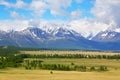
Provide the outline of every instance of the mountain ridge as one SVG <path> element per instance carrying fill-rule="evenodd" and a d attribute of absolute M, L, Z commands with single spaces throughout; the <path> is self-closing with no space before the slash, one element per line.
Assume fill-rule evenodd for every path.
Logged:
<path fill-rule="evenodd" d="M 104 31 L 99 32 L 97 35 L 92 38 L 93 41 L 104 42 L 120 42 L 120 28 L 113 28 L 115 29 L 112 28 L 110 29 L 108 29 Z"/>
<path fill-rule="evenodd" d="M 40 28 L 32 27 L 30 28 L 28 28 L 21 31 L 14 31 L 14 30 L 6 32 L 4 31 L 0 31 L 0 44 L 1 46 L 5 45 L 9 45 L 21 47 L 25 47 L 42 48 L 50 48 L 67 49 L 90 49 L 107 50 L 112 50 L 110 49 L 116 50 L 120 50 L 119 45 L 120 47 L 120 43 L 118 42 L 98 42 L 93 40 L 89 40 L 84 37 L 79 33 L 76 32 L 76 31 L 65 28 L 59 27 L 54 30 L 53 28 L 53 30 L 49 29 L 50 30 L 52 30 L 48 32 Z"/>

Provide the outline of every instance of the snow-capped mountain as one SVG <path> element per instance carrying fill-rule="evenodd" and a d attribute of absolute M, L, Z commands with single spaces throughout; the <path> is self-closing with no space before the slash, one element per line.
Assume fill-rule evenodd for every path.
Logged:
<path fill-rule="evenodd" d="M 98 42 L 90 40 L 87 39 L 82 36 L 81 34 L 66 27 L 62 27 L 54 25 L 54 27 L 48 27 L 44 26 L 41 28 L 30 27 L 20 31 L 13 31 L 15 30 L 4 32 L 6 31 L 0 31 L 0 44 L 1 46 L 6 45 L 14 46 L 25 47 L 42 48 L 49 48 L 66 49 L 94 49 L 111 50 L 120 50 L 120 43 L 118 41 L 113 43 L 114 42 L 110 43 L 112 42 L 104 43 Z M 119 32 L 114 32 L 114 35 L 117 35 L 118 33 Z M 106 36 L 105 33 L 104 35 Z M 112 32 L 111 34 L 113 34 Z"/>
<path fill-rule="evenodd" d="M 104 31 L 99 32 L 96 36 L 91 39 L 95 41 L 106 42 L 120 42 L 120 28 L 111 28 L 109 29 L 108 29 Z"/>
<path fill-rule="evenodd" d="M 50 47 L 48 48 L 52 47 L 51 48 L 55 46 L 57 47 L 58 45 L 58 48 L 61 44 L 61 47 L 65 47 L 66 44 L 66 47 L 70 47 L 71 44 L 73 44 L 72 48 L 73 47 L 77 47 L 75 46 L 79 44 L 75 43 L 81 40 L 79 39 L 84 39 L 84 37 L 83 37 L 78 33 L 74 32 L 76 31 L 60 28 L 60 27 L 58 28 L 57 26 L 57 28 L 53 30 L 51 29 L 48 30 L 52 30 L 47 32 L 39 28 L 28 28 L 24 30 L 20 31 L 16 31 L 2 32 L 1 30 L 0 38 L 0 42 L 4 44 L 0 44 L 3 45 L 16 45 L 22 47 Z"/>

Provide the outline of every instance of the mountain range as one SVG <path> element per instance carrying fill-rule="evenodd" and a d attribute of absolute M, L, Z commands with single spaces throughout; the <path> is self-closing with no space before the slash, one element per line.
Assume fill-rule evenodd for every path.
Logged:
<path fill-rule="evenodd" d="M 96 36 L 92 36 L 92 38 L 91 39 L 83 37 L 81 34 L 75 31 L 68 28 L 57 26 L 59 27 L 51 27 L 47 28 L 47 27 L 44 28 L 30 27 L 26 29 L 19 31 L 13 31 L 15 30 L 7 31 L 0 31 L 0 45 L 3 46 L 7 45 L 10 46 L 26 47 L 33 48 L 42 48 L 65 49 L 78 49 L 95 50 L 120 50 L 120 28 L 119 28 L 112 30 L 107 29 L 107 30 L 99 32 Z"/>
<path fill-rule="evenodd" d="M 93 37 L 92 40 L 102 42 L 120 42 L 120 28 L 116 28 L 114 29 L 113 27 L 112 29 L 108 29 L 104 31 L 99 32 L 96 36 Z"/>

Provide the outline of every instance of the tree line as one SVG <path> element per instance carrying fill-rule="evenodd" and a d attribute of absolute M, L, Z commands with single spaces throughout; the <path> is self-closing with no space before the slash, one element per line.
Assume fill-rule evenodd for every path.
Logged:
<path fill-rule="evenodd" d="M 16 68 L 21 66 L 21 64 L 24 60 L 25 59 L 20 56 L 22 55 L 7 55 L 6 57 L 2 56 L 0 58 L 0 69 L 7 68 L 7 67 L 11 67 Z"/>
<path fill-rule="evenodd" d="M 12 55 L 20 53 L 19 48 L 15 47 L 10 46 L 12 47 L 7 46 L 4 46 L 0 47 L 0 56 L 5 56 Z"/>
<path fill-rule="evenodd" d="M 110 55 L 94 55 L 78 54 L 41 54 L 37 55 L 23 54 L 18 54 L 20 53 L 20 49 L 15 47 L 11 47 L 5 46 L 4 47 L 0 47 L 0 69 L 6 68 L 9 67 L 15 68 L 20 67 L 25 67 L 25 69 L 41 69 L 56 70 L 64 70 L 68 71 L 72 70 L 79 71 L 100 71 L 98 70 L 103 71 L 107 71 L 107 67 L 105 66 L 98 66 L 100 67 L 93 66 L 91 67 L 83 65 L 79 66 L 78 65 L 74 65 L 74 63 L 70 64 L 72 65 L 56 64 L 45 64 L 41 63 L 44 61 L 39 60 L 35 60 L 29 61 L 31 60 L 24 60 L 27 58 L 33 58 L 31 59 L 36 58 L 36 59 L 51 58 L 71 58 L 75 59 L 75 58 L 79 59 L 83 58 L 94 59 L 115 59 L 119 60 L 120 58 L 120 54 Z"/>
<path fill-rule="evenodd" d="M 58 64 L 45 64 L 41 63 L 44 61 L 38 60 L 25 60 L 24 65 L 25 69 L 28 70 L 42 69 L 49 70 L 56 70 L 69 71 L 80 71 L 84 72 L 89 71 L 108 71 L 108 68 L 105 66 L 101 66 L 103 65 L 99 66 L 95 67 L 97 66 L 91 66 L 91 67 L 83 65 L 76 65 L 70 64 L 72 65 Z"/>
<path fill-rule="evenodd" d="M 69 64 L 71 65 L 59 64 L 43 64 L 44 61 L 38 59 L 34 60 L 27 60 L 26 57 L 29 58 L 31 57 L 29 55 L 29 57 L 25 55 L 21 54 L 16 54 L 18 55 L 8 55 L 5 57 L 6 56 L 1 56 L 0 59 L 0 69 L 3 69 L 8 67 L 15 68 L 19 67 L 23 67 L 28 70 L 34 69 L 32 70 L 36 69 L 40 69 L 51 70 L 56 70 L 71 71 L 85 71 L 83 72 L 88 71 L 107 71 L 108 70 L 106 66 L 99 66 L 97 67 L 93 66 L 91 67 L 83 65 L 79 66 L 80 65 L 76 65 L 73 63 Z"/>
<path fill-rule="evenodd" d="M 20 55 L 25 58 L 74 58 L 72 59 L 77 58 L 78 59 L 82 58 L 95 59 L 115 59 L 119 60 L 120 58 L 120 54 L 110 55 L 96 55 L 82 54 L 39 54 L 35 55 L 25 54 Z"/>

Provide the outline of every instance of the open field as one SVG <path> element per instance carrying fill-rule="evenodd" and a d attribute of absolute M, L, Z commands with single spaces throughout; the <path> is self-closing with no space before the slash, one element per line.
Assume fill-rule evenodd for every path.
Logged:
<path fill-rule="evenodd" d="M 104 72 L 85 72 L 69 71 L 53 71 L 53 75 L 52 73 L 51 75 L 49 70 L 32 70 L 16 69 L 11 69 L 7 70 L 0 70 L 0 80 L 120 80 L 120 70 L 117 70 L 113 71 L 115 70 Z"/>
<path fill-rule="evenodd" d="M 99 66 L 103 65 L 106 66 L 111 69 L 119 69 L 120 71 L 120 60 L 112 59 L 90 59 L 84 58 L 86 59 L 82 58 L 84 59 L 79 59 L 71 58 L 73 59 L 69 58 L 48 58 L 44 59 L 39 59 L 44 61 L 43 64 L 64 64 L 71 65 L 69 64 L 74 63 L 76 65 L 85 65 L 90 67 L 93 66 Z M 33 55 L 48 54 L 58 54 L 62 55 L 63 54 L 78 54 L 93 55 L 106 55 L 107 57 L 107 55 L 111 56 L 114 55 L 118 55 L 119 54 L 120 56 L 120 53 L 106 52 L 94 52 L 90 51 L 92 52 L 86 51 L 52 51 L 47 50 L 43 50 L 39 51 L 25 51 L 21 53 Z"/>
<path fill-rule="evenodd" d="M 73 63 L 75 64 L 73 65 L 84 65 L 88 67 L 86 68 L 89 68 L 93 66 L 96 68 L 97 68 L 102 65 L 105 66 L 107 66 L 108 70 L 109 71 L 89 71 L 89 70 L 84 72 L 78 71 L 64 71 L 56 70 L 52 70 L 53 74 L 49 73 L 51 72 L 51 70 L 47 70 L 37 69 L 26 70 L 25 67 L 14 68 L 0 69 L 0 80 L 120 80 L 120 60 L 118 59 L 101 59 L 95 58 L 97 59 L 91 58 L 93 59 L 85 58 L 54 58 L 25 58 L 25 60 L 41 60 L 43 61 L 42 64 L 60 64 L 74 66 L 70 64 Z M 20 53 L 25 54 L 30 54 L 34 55 L 47 54 L 77 54 L 94 55 L 111 55 L 111 56 L 115 54 L 119 54 L 120 53 L 102 52 L 90 52 L 74 51 L 47 51 L 44 50 L 40 51 L 23 51 Z M 23 62 L 22 64 L 24 64 Z"/>
<path fill-rule="evenodd" d="M 64 64 L 71 65 L 71 63 L 74 63 L 76 65 L 85 65 L 90 67 L 93 66 L 99 66 L 103 65 L 106 66 L 111 69 L 119 69 L 120 71 L 120 60 L 113 60 L 99 59 L 59 59 L 55 58 L 57 59 L 40 59 L 44 61 L 43 64 Z"/>
<path fill-rule="evenodd" d="M 120 52 L 114 53 L 116 52 L 99 52 L 85 51 L 56 51 L 52 50 L 54 51 L 48 50 L 42 50 L 38 51 L 23 51 L 20 53 L 31 54 L 37 54 L 35 55 L 44 54 L 84 54 L 88 55 L 86 54 L 91 55 L 111 55 L 120 54 Z"/>

